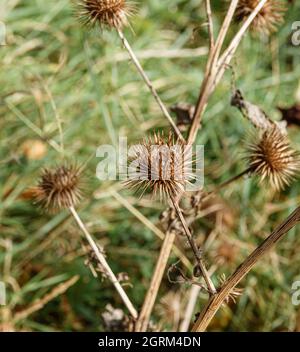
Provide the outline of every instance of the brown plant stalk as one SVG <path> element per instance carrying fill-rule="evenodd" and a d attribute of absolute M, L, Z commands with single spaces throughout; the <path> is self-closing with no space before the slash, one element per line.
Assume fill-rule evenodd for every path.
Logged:
<path fill-rule="evenodd" d="M 101 28 L 115 29 L 138 72 L 140 75 L 156 101 L 161 111 L 172 127 L 175 133 L 180 140 L 184 141 L 184 138 L 181 133 L 165 105 L 162 101 L 152 83 L 135 54 L 124 34 L 123 28 L 130 25 L 129 23 L 129 19 L 136 11 L 135 3 L 129 0 L 77 0 L 77 13 L 82 23 L 89 27 L 93 27 L 97 26 Z"/>
<path fill-rule="evenodd" d="M 215 44 L 214 35 L 214 28 L 212 16 L 211 1 L 209 0 L 205 0 L 206 14 L 207 14 L 208 28 L 209 36 L 210 48 L 213 49 Z"/>
<path fill-rule="evenodd" d="M 178 216 L 182 224 L 186 236 L 190 246 L 194 254 L 197 264 L 198 268 L 200 271 L 204 279 L 207 286 L 208 290 L 211 295 L 215 295 L 216 291 L 215 287 L 209 275 L 204 263 L 201 252 L 198 247 L 190 231 L 185 219 L 179 206 L 177 202 L 174 198 L 172 198 L 172 202 Z"/>
<path fill-rule="evenodd" d="M 195 111 L 191 128 L 189 132 L 188 143 L 193 144 L 196 139 L 197 133 L 200 127 L 202 117 L 209 99 L 214 90 L 222 78 L 224 73 L 241 41 L 244 35 L 257 15 L 265 4 L 267 0 L 261 0 L 242 26 L 220 58 L 219 58 L 222 47 L 231 22 L 233 18 L 235 10 L 238 4 L 238 0 L 232 0 L 228 11 L 215 44 L 215 47 L 210 51 L 205 76 L 201 87 L 199 96 Z"/>
<path fill-rule="evenodd" d="M 34 199 L 36 203 L 40 204 L 47 212 L 54 212 L 64 209 L 68 209 L 74 218 L 79 227 L 82 231 L 86 238 L 105 275 L 113 284 L 133 318 L 136 319 L 138 314 L 123 288 L 108 264 L 104 255 L 101 251 L 78 214 L 75 207 L 82 200 L 82 178 L 83 166 L 80 167 L 73 164 L 64 164 L 52 169 L 45 168 L 40 176 L 39 185 L 28 190 L 30 194 L 30 198 Z"/>
<path fill-rule="evenodd" d="M 201 332 L 205 331 L 211 321 L 223 303 L 237 285 L 250 271 L 259 260 L 268 252 L 294 227 L 300 222 L 300 207 L 298 207 L 291 215 L 272 232 L 268 238 L 264 240 L 262 244 L 257 247 L 226 281 L 215 296 L 211 297 L 210 299 L 199 316 L 192 329 L 193 332 Z"/>
<path fill-rule="evenodd" d="M 166 235 L 161 248 L 151 280 L 150 285 L 148 289 L 137 321 L 135 325 L 135 332 L 142 332 L 147 331 L 148 326 L 157 295 L 169 258 L 169 252 L 170 254 L 177 234 L 173 231 L 167 231 Z"/>
<path fill-rule="evenodd" d="M 104 269 L 105 273 L 116 289 L 131 315 L 135 320 L 138 316 L 138 314 L 123 288 L 113 272 L 105 258 L 104 254 L 100 251 L 97 245 L 79 216 L 77 212 L 72 205 L 69 209 L 75 220 L 85 236 L 94 253 L 102 268 Z"/>
<path fill-rule="evenodd" d="M 166 237 L 163 243 L 151 281 L 150 286 L 147 292 L 144 303 L 135 326 L 135 332 L 141 332 L 146 331 L 149 323 L 152 310 L 154 306 L 157 295 L 169 257 L 176 235 L 175 231 L 167 231 Z M 187 239 L 196 259 L 197 267 L 200 271 L 206 283 L 208 292 L 213 295 L 216 294 L 216 290 L 204 263 L 201 252 L 197 246 L 179 206 L 176 200 L 172 196 L 171 198 L 174 208 L 182 224 Z"/>
<path fill-rule="evenodd" d="M 153 85 L 148 76 L 144 70 L 137 57 L 131 47 L 122 30 L 117 28 L 117 32 L 125 48 L 128 52 L 132 61 L 134 64 L 137 70 L 146 84 L 157 103 L 163 114 L 166 118 L 172 127 L 178 138 L 180 138 L 184 142 L 184 138 L 181 133 L 176 124 L 170 115 L 170 114 L 164 103 L 162 101 Z"/>

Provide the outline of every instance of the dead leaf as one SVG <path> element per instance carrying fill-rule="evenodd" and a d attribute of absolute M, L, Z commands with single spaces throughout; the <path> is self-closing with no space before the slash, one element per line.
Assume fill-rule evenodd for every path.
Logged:
<path fill-rule="evenodd" d="M 244 117 L 248 119 L 255 127 L 260 129 L 267 130 L 272 128 L 276 125 L 281 131 L 285 135 L 287 134 L 286 127 L 286 122 L 284 121 L 278 122 L 272 121 L 262 109 L 256 105 L 252 103 L 245 100 L 240 90 L 236 90 L 231 100 L 231 105 L 238 108 L 240 110 Z"/>

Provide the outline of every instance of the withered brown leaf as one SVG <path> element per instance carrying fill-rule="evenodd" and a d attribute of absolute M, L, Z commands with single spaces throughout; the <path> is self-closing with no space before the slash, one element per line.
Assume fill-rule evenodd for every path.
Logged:
<path fill-rule="evenodd" d="M 280 129 L 281 133 L 285 135 L 287 134 L 286 127 L 286 122 L 284 121 L 276 122 L 270 119 L 264 111 L 258 106 L 244 99 L 244 98 L 240 90 L 236 90 L 232 97 L 231 101 L 231 105 L 238 108 L 241 112 L 245 118 L 246 118 L 257 128 L 264 130 L 268 130 L 273 129 L 275 125 Z"/>

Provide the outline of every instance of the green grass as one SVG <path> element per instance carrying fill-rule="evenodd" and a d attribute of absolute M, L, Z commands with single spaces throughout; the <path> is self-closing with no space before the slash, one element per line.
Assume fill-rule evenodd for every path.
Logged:
<path fill-rule="evenodd" d="M 54 165 L 63 158 L 57 151 L 61 142 L 57 120 L 62 121 L 65 156 L 82 164 L 95 153 L 98 146 L 115 141 L 119 134 L 128 137 L 130 143 L 134 143 L 153 130 L 168 129 L 168 125 L 131 63 L 127 59 L 115 32 L 82 29 L 74 15 L 70 0 L 25 0 L 7 0 L 2 20 L 7 26 L 7 45 L 0 48 L 0 278 L 7 283 L 8 305 L 0 310 L 3 321 L 7 323 L 15 313 L 27 307 L 58 284 L 77 274 L 81 279 L 63 295 L 53 300 L 42 309 L 15 324 L 15 330 L 53 331 L 88 331 L 105 329 L 101 317 L 107 303 L 122 309 L 122 303 L 108 281 L 96 281 L 85 264 L 79 239 L 80 231 L 66 212 L 48 216 L 34 205 L 20 197 L 25 189 L 35 184 L 42 167 Z M 206 57 L 180 58 L 181 49 L 207 47 L 204 6 L 199 0 L 140 1 L 138 14 L 131 20 L 134 32 L 126 28 L 126 34 L 135 51 L 177 49 L 180 57 L 171 59 L 154 57 L 141 61 L 158 90 L 164 102 L 169 106 L 181 101 L 195 103 L 203 75 Z M 157 237 L 108 193 L 108 188 L 113 187 L 151 221 L 156 224 L 163 206 L 155 201 L 139 200 L 132 192 L 123 190 L 118 182 L 101 182 L 94 176 L 98 159 L 94 157 L 88 162 L 86 196 L 80 207 L 79 212 L 92 234 L 104 245 L 111 265 L 115 272 L 128 272 L 131 284 L 126 290 L 136 306 L 140 306 L 149 283 L 161 243 Z M 299 228 L 295 228 L 241 283 L 244 293 L 237 303 L 221 310 L 211 326 L 213 330 L 253 331 L 300 330 L 298 307 L 292 306 L 290 290 L 293 282 L 300 279 Z M 248 100 L 260 105 L 274 119 L 280 119 L 276 106 L 293 106 L 300 93 L 299 47 L 293 47 L 290 42 L 292 21 L 299 20 L 300 6 L 295 4 L 287 14 L 285 24 L 271 40 L 262 41 L 249 35 L 245 37 L 233 63 L 237 87 L 242 90 Z M 194 227 L 200 241 L 215 229 L 218 234 L 208 254 L 208 263 L 215 263 L 214 255 L 223 243 L 236 244 L 237 252 L 231 261 L 226 261 L 218 267 L 215 277 L 224 273 L 228 275 L 245 257 L 299 202 L 299 181 L 278 195 L 265 187 L 259 187 L 254 180 L 241 180 L 222 192 L 223 201 L 232 220 L 229 226 L 217 227 L 211 218 L 199 220 Z M 243 142 L 250 125 L 230 103 L 231 91 L 231 73 L 229 69 L 210 101 L 197 142 L 205 145 L 206 186 L 211 187 L 242 171 L 245 165 L 241 157 Z M 44 140 L 47 147 L 47 154 L 41 160 L 29 160 L 24 153 L 24 143 L 29 140 Z M 189 286 L 170 284 L 165 277 L 158 300 L 172 292 L 185 303 L 188 298 Z M 215 23 L 217 29 L 226 8 L 223 1 L 214 1 Z M 290 128 L 290 135 L 296 147 L 300 147 L 300 136 L 297 128 Z M 161 307 L 159 301 L 153 319 L 159 323 Z M 183 241 L 178 239 L 178 244 L 192 258 Z M 198 311 L 206 300 L 205 296 L 199 300 Z M 176 261 L 174 255 L 170 263 Z M 174 329 L 165 325 L 164 329 Z"/>

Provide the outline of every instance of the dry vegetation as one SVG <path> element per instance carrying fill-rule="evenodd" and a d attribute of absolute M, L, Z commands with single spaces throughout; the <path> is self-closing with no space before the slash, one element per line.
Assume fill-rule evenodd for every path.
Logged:
<path fill-rule="evenodd" d="M 275 0 L 187 1 L 183 0 L 130 2 L 123 0 L 65 0 L 45 2 L 41 0 L 5 0 L 1 15 L 7 29 L 7 44 L 0 47 L 0 144 L 1 167 L 0 176 L 0 279 L 7 286 L 7 304 L 0 308 L 0 330 L 5 331 L 199 331 L 300 331 L 298 306 L 292 304 L 291 293 L 292 283 L 300 279 L 299 199 L 299 114 L 300 94 L 299 47 L 291 45 L 292 25 L 300 11 L 297 2 Z M 118 145 L 118 135 L 127 136 L 130 144 L 142 143 L 134 152 L 141 157 L 139 167 L 144 179 L 134 178 L 128 182 L 99 181 L 95 175 L 98 159 L 95 155 L 97 147 L 104 144 Z M 182 148 L 187 145 L 205 145 L 205 186 L 196 192 L 185 192 L 185 186 L 194 179 Z M 163 159 L 169 156 L 159 152 L 152 161 L 154 145 L 167 148 L 179 145 L 179 159 L 172 154 L 170 178 L 164 177 Z M 149 160 L 158 179 L 150 178 Z M 178 170 L 185 170 L 182 176 L 177 178 Z M 133 191 L 140 188 L 140 196 Z"/>

